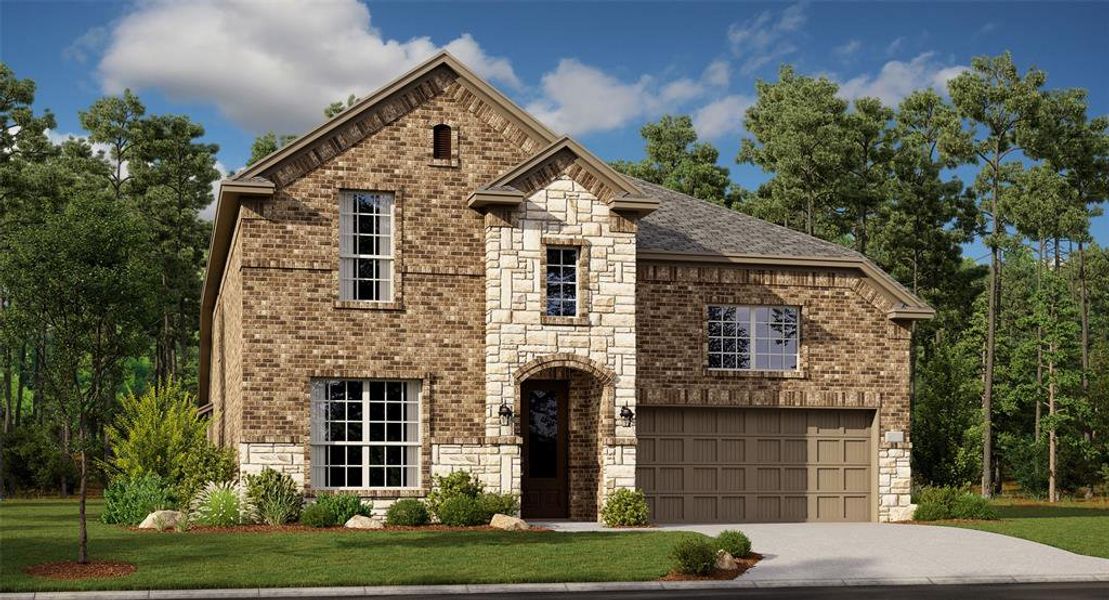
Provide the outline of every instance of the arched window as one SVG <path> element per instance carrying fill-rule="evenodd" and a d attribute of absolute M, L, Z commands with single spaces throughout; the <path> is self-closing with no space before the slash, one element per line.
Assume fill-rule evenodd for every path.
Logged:
<path fill-rule="evenodd" d="M 440 124 L 433 127 L 433 159 L 440 160 L 449 160 L 452 158 L 451 145 L 452 130 L 450 126 L 445 124 Z"/>

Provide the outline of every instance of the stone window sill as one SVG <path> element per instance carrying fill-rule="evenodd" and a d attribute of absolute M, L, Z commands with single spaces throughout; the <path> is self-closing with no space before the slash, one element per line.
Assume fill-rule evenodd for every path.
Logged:
<path fill-rule="evenodd" d="M 456 168 L 460 167 L 460 159 L 432 159 L 428 162 L 428 166 L 437 167 Z"/>
<path fill-rule="evenodd" d="M 400 311 L 404 310 L 403 302 L 399 301 L 385 302 L 358 300 L 336 300 L 333 306 L 337 309 L 371 310 L 386 311 Z"/>
<path fill-rule="evenodd" d="M 541 324 L 546 325 L 588 326 L 589 324 L 588 314 L 578 315 L 573 317 L 563 316 L 554 316 L 545 314 L 541 314 Z"/>
<path fill-rule="evenodd" d="M 785 371 L 761 370 L 741 370 L 705 368 L 704 375 L 708 377 L 739 378 L 791 379 L 805 379 L 805 372 L 801 370 Z"/>
<path fill-rule="evenodd" d="M 424 497 L 430 490 L 423 488 L 394 488 L 390 489 L 372 488 L 355 488 L 329 489 L 309 489 L 305 491 L 308 497 L 317 497 L 321 493 L 330 493 L 334 492 L 353 493 L 364 498 L 403 498 Z"/>

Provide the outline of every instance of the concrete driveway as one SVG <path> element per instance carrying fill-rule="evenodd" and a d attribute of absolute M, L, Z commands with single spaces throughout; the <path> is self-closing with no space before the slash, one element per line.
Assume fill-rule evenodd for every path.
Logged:
<path fill-rule="evenodd" d="M 856 583 L 871 579 L 885 582 L 918 583 L 965 582 L 1012 577 L 1019 581 L 1044 580 L 1057 581 L 1072 577 L 1103 576 L 1109 582 L 1109 560 L 1079 555 L 1042 544 L 987 532 L 947 527 L 900 524 L 848 523 L 840 524 L 792 523 L 771 524 L 663 526 L 656 529 L 694 531 L 714 536 L 724 529 L 741 529 L 751 538 L 754 551 L 764 555 L 765 559 L 740 579 L 757 582 L 784 582 L 850 580 Z M 543 523 L 557 530 L 570 531 L 599 530 L 593 523 Z"/>

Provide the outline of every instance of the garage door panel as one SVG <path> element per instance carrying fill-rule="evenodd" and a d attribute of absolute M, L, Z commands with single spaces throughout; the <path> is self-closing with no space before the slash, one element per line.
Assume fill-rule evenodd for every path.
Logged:
<path fill-rule="evenodd" d="M 868 410 L 760 409 L 722 408 L 640 408 L 637 484 L 647 494 L 653 520 L 662 522 L 869 521 L 873 510 L 870 424 L 874 413 Z"/>

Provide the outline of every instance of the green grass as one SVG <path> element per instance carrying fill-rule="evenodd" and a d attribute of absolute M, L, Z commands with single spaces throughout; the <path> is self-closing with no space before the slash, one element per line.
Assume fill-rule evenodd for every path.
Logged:
<path fill-rule="evenodd" d="M 1042 543 L 1080 554 L 1109 558 L 1109 503 L 1064 501 L 1054 504 L 1024 500 L 999 499 L 993 503 L 998 513 L 999 520 L 991 521 L 941 522 L 937 524 L 989 531 Z"/>
<path fill-rule="evenodd" d="M 89 537 L 91 559 L 128 561 L 137 565 L 137 572 L 124 578 L 77 581 L 55 581 L 29 577 L 22 570 L 31 564 L 76 559 L 77 503 L 71 500 L 6 500 L 0 504 L 0 591 L 319 586 L 420 584 L 655 580 L 669 571 L 669 550 L 683 534 L 668 532 L 574 533 L 469 531 L 465 532 L 320 531 L 271 533 L 213 533 L 137 532 L 97 521 L 104 505 L 100 501 L 90 503 Z"/>

